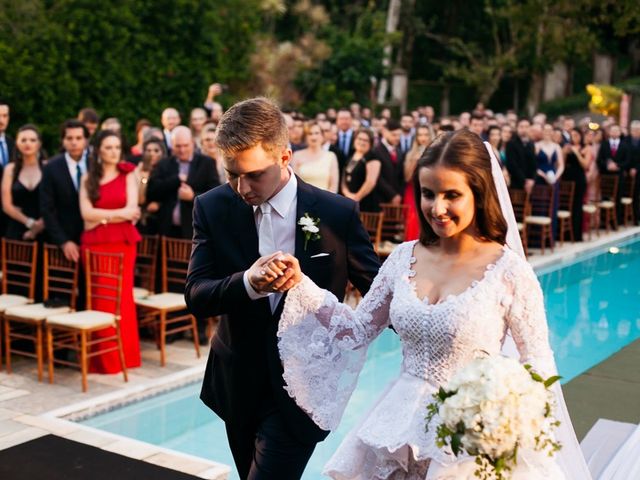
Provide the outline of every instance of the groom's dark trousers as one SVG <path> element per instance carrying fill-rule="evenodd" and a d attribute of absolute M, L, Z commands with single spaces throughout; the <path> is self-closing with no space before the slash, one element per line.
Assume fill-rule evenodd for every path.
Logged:
<path fill-rule="evenodd" d="M 277 343 L 278 322 L 284 305 L 284 297 L 272 314 L 268 298 L 250 300 L 243 282 L 243 274 L 259 258 L 257 234 L 253 208 L 246 204 L 226 183 L 196 198 L 193 215 L 194 231 L 193 247 L 185 295 L 188 306 L 196 317 L 223 316 L 211 346 L 201 392 L 201 400 L 224 420 L 237 469 L 242 479 L 263 479 L 292 480 L 299 479 L 317 442 L 322 441 L 329 433 L 318 428 L 285 391 Z M 380 267 L 367 233 L 360 222 L 357 204 L 347 199 L 312 187 L 298 178 L 296 220 L 306 214 L 319 219 L 320 239 L 309 241 L 305 249 L 304 233 L 296 225 L 295 252 L 303 272 L 317 284 L 342 300 L 348 280 L 364 295 Z"/>

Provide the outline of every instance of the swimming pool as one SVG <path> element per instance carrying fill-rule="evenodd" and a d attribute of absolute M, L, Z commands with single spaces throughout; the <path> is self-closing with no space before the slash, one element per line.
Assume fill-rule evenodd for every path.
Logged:
<path fill-rule="evenodd" d="M 580 257 L 573 263 L 540 272 L 539 277 L 544 291 L 552 346 L 555 352 L 559 370 L 565 383 L 611 355 L 640 336 L 640 239 L 635 239 L 618 245 L 618 253 L 610 253 L 608 248 Z M 223 423 L 198 400 L 199 384 L 189 386 L 82 421 L 86 425 L 198 456 L 233 465 L 231 454 L 227 446 Z M 354 426 L 360 416 L 399 370 L 401 353 L 399 343 L 394 333 L 387 329 L 369 349 L 368 359 L 339 429 L 318 445 L 303 478 L 307 480 L 318 479 L 323 465 L 336 449 L 347 431 Z M 234 472 L 230 478 L 237 479 Z"/>

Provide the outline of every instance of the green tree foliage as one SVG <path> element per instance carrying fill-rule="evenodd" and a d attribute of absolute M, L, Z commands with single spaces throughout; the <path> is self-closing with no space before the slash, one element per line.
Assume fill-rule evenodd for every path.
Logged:
<path fill-rule="evenodd" d="M 162 109 L 171 104 L 187 115 L 190 108 L 201 104 L 209 84 L 214 81 L 232 84 L 239 96 L 251 75 L 248 58 L 254 47 L 253 36 L 260 22 L 257 0 L 117 0 L 99 3 L 89 0 L 61 0 L 53 1 L 31 0 L 0 0 L 0 93 L 13 106 L 13 127 L 28 120 L 40 125 L 51 142 L 57 134 L 57 127 L 64 118 L 75 116 L 80 108 L 91 105 L 103 116 L 116 116 L 122 121 L 127 131 L 131 130 L 137 118 L 146 117 L 157 123 Z"/>

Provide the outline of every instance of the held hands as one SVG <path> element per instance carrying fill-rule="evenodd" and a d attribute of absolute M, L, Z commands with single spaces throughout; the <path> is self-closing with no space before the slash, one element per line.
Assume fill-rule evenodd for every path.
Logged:
<path fill-rule="evenodd" d="M 248 279 L 250 284 L 255 291 L 261 293 L 281 293 L 287 291 L 300 282 L 302 278 L 302 274 L 298 260 L 294 256 L 280 252 L 275 253 L 259 258 L 250 268 L 248 272 Z"/>
<path fill-rule="evenodd" d="M 608 161 L 607 159 L 607 170 L 610 171 L 615 171 L 615 172 L 619 171 L 619 167 L 618 166 L 613 160 L 609 159 Z"/>

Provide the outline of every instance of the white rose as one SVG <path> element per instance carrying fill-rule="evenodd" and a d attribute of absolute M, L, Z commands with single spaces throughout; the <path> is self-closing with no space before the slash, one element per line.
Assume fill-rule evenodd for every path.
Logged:
<path fill-rule="evenodd" d="M 298 224 L 302 226 L 313 226 L 315 222 L 314 221 L 311 217 L 305 216 L 304 216 L 300 218 Z"/>
<path fill-rule="evenodd" d="M 311 233 L 317 233 L 319 232 L 319 228 L 317 226 L 313 225 L 305 225 L 303 228 L 303 230 Z"/>

